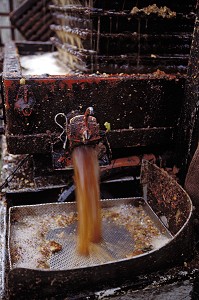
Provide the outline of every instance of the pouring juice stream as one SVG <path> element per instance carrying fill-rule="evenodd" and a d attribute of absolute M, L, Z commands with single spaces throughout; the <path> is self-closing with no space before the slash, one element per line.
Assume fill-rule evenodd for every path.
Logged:
<path fill-rule="evenodd" d="M 89 146 L 82 146 L 74 148 L 72 156 L 74 168 L 74 176 L 76 188 L 76 196 L 78 212 L 78 252 L 83 255 L 89 255 L 89 246 L 91 242 L 96 243 L 100 242 L 102 237 L 101 220 L 100 194 L 99 181 L 99 166 L 98 159 L 96 151 L 93 147 Z"/>

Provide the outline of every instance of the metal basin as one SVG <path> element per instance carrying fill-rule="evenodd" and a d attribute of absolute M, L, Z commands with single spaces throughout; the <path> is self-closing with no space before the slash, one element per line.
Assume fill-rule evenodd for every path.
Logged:
<path fill-rule="evenodd" d="M 141 274 L 147 274 L 180 263 L 191 254 L 192 246 L 191 236 L 192 224 L 192 204 L 190 198 L 177 182 L 166 173 L 154 165 L 144 161 L 142 165 L 141 182 L 143 189 L 143 198 L 132 198 L 108 200 L 101 200 L 102 208 L 106 216 L 103 220 L 103 241 L 98 247 L 98 256 L 92 255 L 88 258 L 79 256 L 76 252 L 76 231 L 72 221 L 59 224 L 55 222 L 60 214 L 72 214 L 75 210 L 75 203 L 60 203 L 23 206 L 10 208 L 9 215 L 9 233 L 8 237 L 10 268 L 8 279 L 8 286 L 11 299 L 22 299 L 28 290 L 35 297 L 66 297 L 72 293 L 77 293 L 85 289 L 92 290 L 106 286 L 110 287 L 126 280 L 137 280 L 136 277 Z M 62 245 L 62 249 L 55 253 L 51 253 L 47 264 L 40 265 L 36 262 L 38 246 L 35 242 L 41 235 L 44 240 L 52 240 Z M 41 227 L 44 233 L 36 235 L 36 239 L 30 239 L 30 235 L 36 232 L 32 226 L 39 217 L 46 225 Z M 152 242 L 154 236 L 164 242 L 155 246 Z M 140 222 L 136 232 L 134 224 L 136 217 Z M 121 207 L 127 209 L 124 216 Z M 145 222 L 140 218 L 146 215 Z M 28 260 L 26 254 L 29 253 Z M 19 247 L 17 252 L 16 245 Z"/>

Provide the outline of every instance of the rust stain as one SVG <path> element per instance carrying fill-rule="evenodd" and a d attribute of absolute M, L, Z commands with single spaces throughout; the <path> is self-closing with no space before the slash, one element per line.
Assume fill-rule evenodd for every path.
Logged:
<path fill-rule="evenodd" d="M 78 77 L 65 76 L 60 78 L 59 86 L 61 89 L 66 87 L 67 85 L 68 89 L 73 89 L 73 85 L 76 84 L 81 84 L 81 85 L 84 89 L 84 85 L 87 83 L 88 84 L 96 83 L 97 84 L 103 81 L 113 82 L 117 82 L 121 81 L 121 76 L 103 76 L 98 77 L 94 76 L 83 76 L 82 78 Z M 37 78 L 39 79 L 34 78 L 31 79 L 36 83 L 42 84 L 42 83 L 46 84 L 48 83 L 52 85 L 58 81 L 58 77 L 53 77 L 55 78 L 49 77 L 51 78 Z"/>
<path fill-rule="evenodd" d="M 131 156 L 129 157 L 119 158 L 111 161 L 111 164 L 104 167 L 103 165 L 102 169 L 103 171 L 112 169 L 122 167 L 134 166 L 138 166 L 140 163 L 140 158 L 137 156 Z"/>
<path fill-rule="evenodd" d="M 7 111 L 10 107 L 9 100 L 9 90 L 13 89 L 13 82 L 15 81 L 11 80 L 8 80 L 4 79 L 3 82 L 4 87 L 4 91 L 5 95 L 4 93 L 5 99 L 5 108 Z"/>

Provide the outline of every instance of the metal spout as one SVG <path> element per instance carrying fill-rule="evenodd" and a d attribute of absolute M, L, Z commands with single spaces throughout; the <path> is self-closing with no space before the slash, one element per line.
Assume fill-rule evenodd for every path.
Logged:
<path fill-rule="evenodd" d="M 109 143 L 106 135 L 106 131 L 100 130 L 99 125 L 96 119 L 93 115 L 93 107 L 88 107 L 84 114 L 80 114 L 75 111 L 73 111 L 67 115 L 63 113 L 58 113 L 55 117 L 55 123 L 62 129 L 62 133 L 59 136 L 59 142 L 62 141 L 62 148 L 59 155 L 56 146 L 52 148 L 57 150 L 53 152 L 53 158 L 54 168 L 57 169 L 72 168 L 72 163 L 71 156 L 74 148 L 81 146 L 86 145 L 93 147 L 96 149 L 100 166 L 108 165 L 111 161 L 111 151 Z M 61 124 L 57 121 L 58 117 L 64 118 L 65 124 Z"/>
<path fill-rule="evenodd" d="M 84 144 L 91 138 L 91 132 L 89 130 L 89 123 L 88 125 L 89 120 L 89 116 L 92 115 L 93 115 L 93 109 L 92 107 L 88 107 L 85 112 L 84 115 L 84 125 L 85 129 L 82 134 L 82 137 Z"/>
<path fill-rule="evenodd" d="M 88 107 L 83 115 L 77 115 L 71 118 L 69 122 L 67 130 L 67 134 L 71 149 L 82 144 L 96 144 L 99 140 L 101 138 L 99 130 L 99 124 L 98 124 L 96 119 L 93 115 L 93 109 L 92 107 Z"/>

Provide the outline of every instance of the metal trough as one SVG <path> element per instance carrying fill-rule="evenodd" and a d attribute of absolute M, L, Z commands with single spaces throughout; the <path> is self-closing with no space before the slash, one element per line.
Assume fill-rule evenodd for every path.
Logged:
<path fill-rule="evenodd" d="M 110 287 L 128 280 L 133 281 L 138 275 L 146 274 L 172 266 L 182 262 L 190 255 L 192 248 L 192 242 L 190 238 L 192 230 L 192 204 L 188 195 L 168 174 L 149 162 L 143 160 L 141 179 L 143 190 L 142 198 L 110 199 L 101 200 L 102 208 L 109 219 L 109 225 L 104 218 L 103 224 L 104 238 L 103 243 L 99 245 L 97 260 L 95 255 L 88 258 L 83 258 L 76 253 L 75 240 L 76 232 L 71 221 L 69 226 L 63 223 L 58 225 L 55 220 L 59 219 L 60 214 L 70 214 L 75 212 L 76 203 L 59 203 L 11 207 L 9 213 L 9 225 L 8 244 L 10 268 L 8 276 L 9 299 L 24 299 L 28 291 L 33 297 L 44 298 L 52 297 L 56 299 L 80 293 L 85 290 L 94 291 L 105 286 Z M 38 249 L 36 242 L 41 236 L 47 241 L 52 240 L 64 246 L 59 252 L 50 254 L 43 265 L 37 265 Z M 30 239 L 31 234 L 35 233 L 35 229 L 31 227 L 40 216 L 44 223 L 46 216 L 49 221 L 42 225 L 43 234 L 36 234 L 33 239 Z M 139 214 L 140 208 L 144 213 L 146 217 L 145 221 L 151 225 L 147 228 L 146 223 L 141 222 Z M 152 246 L 151 239 L 155 236 L 163 242 L 157 246 Z M 140 221 L 138 233 L 132 228 L 135 221 L 136 216 Z M 128 208 L 122 219 L 121 206 Z M 139 233 L 144 233 L 140 238 L 135 235 Z M 120 219 L 116 213 L 119 207 Z M 113 224 L 111 218 L 117 219 Z M 128 217 L 126 222 L 124 216 Z M 55 221 L 52 222 L 52 215 Z"/>

